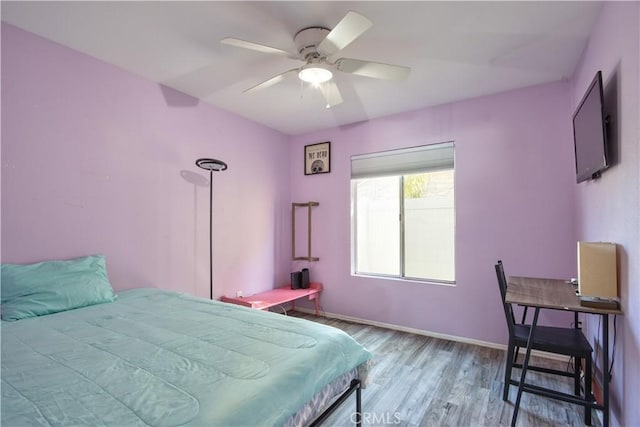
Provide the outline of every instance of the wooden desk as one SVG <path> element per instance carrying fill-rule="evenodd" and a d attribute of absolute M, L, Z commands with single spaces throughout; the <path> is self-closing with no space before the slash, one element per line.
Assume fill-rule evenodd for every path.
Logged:
<path fill-rule="evenodd" d="M 527 390 L 525 379 L 530 357 L 532 338 L 535 333 L 540 308 L 569 311 L 576 313 L 587 313 L 601 315 L 602 321 L 603 387 L 603 405 L 576 403 L 603 410 L 603 425 L 607 427 L 609 423 L 609 384 L 610 380 L 609 367 L 609 329 L 608 320 L 610 314 L 622 314 L 621 310 L 604 309 L 582 306 L 576 292 L 575 286 L 562 280 L 511 276 L 508 280 L 505 302 L 530 307 L 535 309 L 520 379 L 518 387 L 518 393 L 512 419 L 512 426 L 514 426 L 516 419 L 522 392 Z M 547 396 L 569 401 L 563 398 L 562 394 Z"/>
<path fill-rule="evenodd" d="M 310 283 L 308 289 L 291 289 L 289 285 L 277 288 L 245 297 L 221 297 L 221 301 L 263 310 L 290 302 L 294 311 L 295 308 L 295 300 L 306 297 L 314 301 L 315 307 L 315 313 L 317 317 L 319 313 L 319 297 L 323 287 L 321 283 Z"/>

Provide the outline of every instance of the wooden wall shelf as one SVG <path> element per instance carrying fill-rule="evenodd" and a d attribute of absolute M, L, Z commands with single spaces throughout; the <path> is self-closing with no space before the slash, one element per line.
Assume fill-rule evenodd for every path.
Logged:
<path fill-rule="evenodd" d="M 320 261 L 318 257 L 313 257 L 311 254 L 311 247 L 312 225 L 312 207 L 319 206 L 318 202 L 309 201 L 304 203 L 292 203 L 292 260 Z M 295 224 L 296 208 L 299 207 L 306 207 L 308 210 L 308 223 L 307 256 L 297 256 L 295 247 L 296 239 L 296 228 Z"/>

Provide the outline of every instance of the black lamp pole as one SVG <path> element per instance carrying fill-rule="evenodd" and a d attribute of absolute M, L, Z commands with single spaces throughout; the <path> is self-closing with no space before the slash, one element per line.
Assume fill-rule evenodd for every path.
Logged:
<path fill-rule="evenodd" d="M 213 300 L 213 269 L 212 265 L 213 259 L 213 245 L 212 241 L 213 233 L 212 227 L 213 213 L 213 172 L 223 171 L 227 169 L 228 167 L 226 163 L 220 160 L 209 158 L 199 158 L 195 163 L 197 166 L 210 172 L 210 209 L 209 224 L 210 228 L 209 239 L 209 245 L 210 253 L 209 257 L 210 269 L 210 299 Z"/>

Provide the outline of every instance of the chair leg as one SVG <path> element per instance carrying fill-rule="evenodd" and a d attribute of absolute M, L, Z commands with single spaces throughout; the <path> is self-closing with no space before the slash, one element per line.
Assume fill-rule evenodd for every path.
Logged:
<path fill-rule="evenodd" d="M 508 399 L 509 390 L 511 377 L 514 360 L 514 352 L 515 346 L 509 341 L 506 359 L 505 374 L 504 380 L 503 399 L 505 401 L 509 400 Z"/>
<path fill-rule="evenodd" d="M 574 357 L 574 393 L 577 397 L 581 395 L 581 389 L 580 385 L 581 381 L 580 382 L 581 365 L 582 359 L 579 357 Z"/>
<path fill-rule="evenodd" d="M 594 401 L 592 394 L 592 362 L 590 354 L 589 356 L 585 357 L 585 373 L 584 377 L 585 385 L 584 389 L 585 393 L 585 399 L 590 401 Z M 592 425 L 592 408 L 588 407 L 585 407 L 585 412 L 584 419 L 585 425 Z"/>

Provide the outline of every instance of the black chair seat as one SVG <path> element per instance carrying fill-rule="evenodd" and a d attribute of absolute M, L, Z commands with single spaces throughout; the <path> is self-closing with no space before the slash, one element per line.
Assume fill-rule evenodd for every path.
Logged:
<path fill-rule="evenodd" d="M 591 355 L 592 351 L 592 347 L 580 329 L 542 326 L 536 326 L 532 349 L 570 356 L 587 357 Z M 514 335 L 516 346 L 521 347 L 526 347 L 530 329 L 530 325 L 514 324 Z"/>

